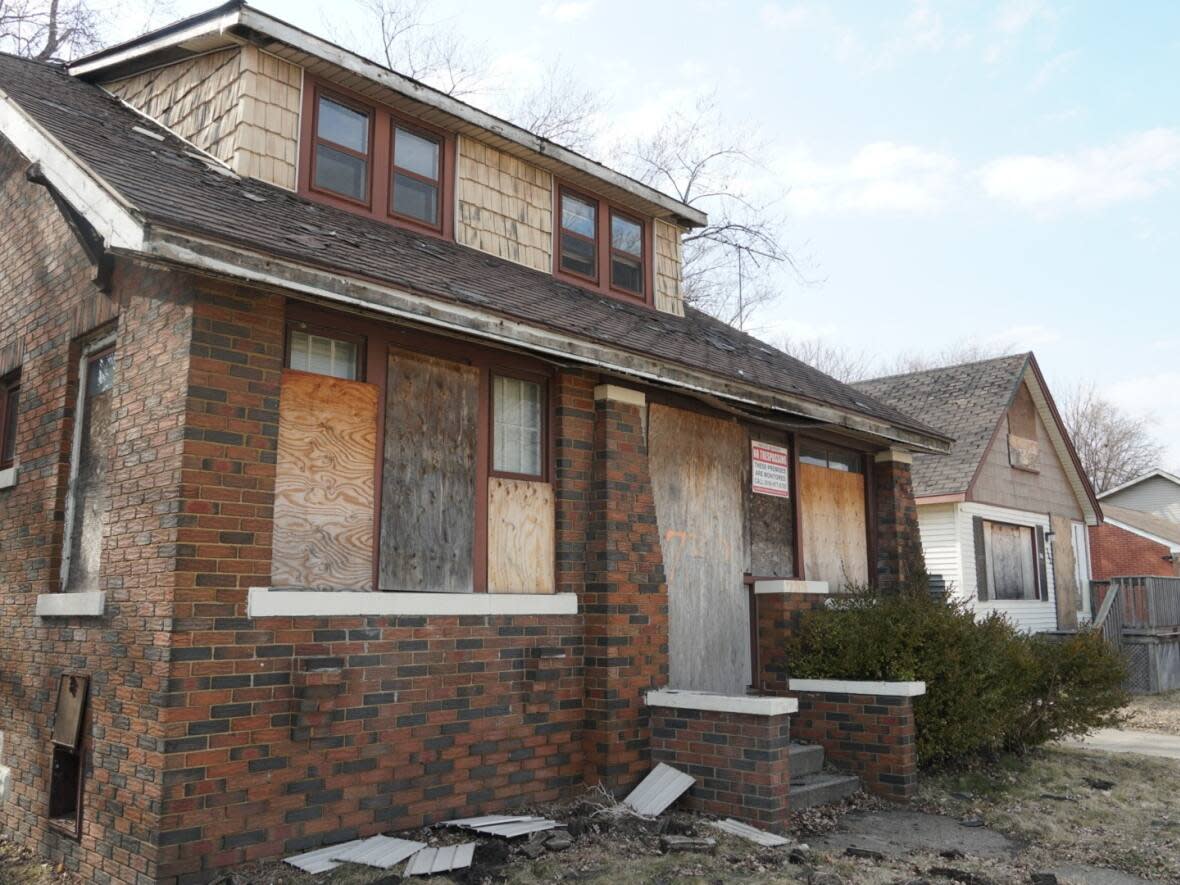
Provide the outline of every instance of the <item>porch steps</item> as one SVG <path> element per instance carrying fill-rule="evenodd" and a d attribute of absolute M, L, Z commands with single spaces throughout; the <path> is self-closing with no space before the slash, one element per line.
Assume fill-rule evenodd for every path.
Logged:
<path fill-rule="evenodd" d="M 858 777 L 824 770 L 824 750 L 820 745 L 792 744 L 790 748 L 790 807 L 793 812 L 820 805 L 835 803 L 859 790 L 861 785 Z"/>

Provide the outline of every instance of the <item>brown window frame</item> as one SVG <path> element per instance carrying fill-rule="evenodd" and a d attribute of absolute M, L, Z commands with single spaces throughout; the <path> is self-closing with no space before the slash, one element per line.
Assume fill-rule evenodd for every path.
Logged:
<path fill-rule="evenodd" d="M 317 86 L 312 90 L 314 94 L 308 163 L 309 173 L 309 189 L 318 194 L 370 209 L 372 204 L 373 164 L 375 129 L 375 115 L 373 109 L 357 103 L 333 90 Z M 317 148 L 321 143 L 335 150 L 363 160 L 366 165 L 365 180 L 367 193 L 365 201 L 324 187 L 316 185 Z M 362 154 L 348 147 L 321 137 L 318 132 L 318 127 L 321 98 L 326 98 L 357 113 L 368 115 L 368 153 Z"/>
<path fill-rule="evenodd" d="M 653 254 L 654 220 L 563 182 L 557 181 L 554 188 L 554 213 L 552 257 L 553 276 L 577 286 L 593 290 L 626 303 L 654 305 L 654 267 Z M 596 213 L 595 222 L 595 273 L 593 277 L 564 269 L 561 263 L 561 242 L 564 229 L 561 222 L 562 198 L 566 194 L 594 205 Z M 614 214 L 641 225 L 641 265 L 642 291 L 638 292 L 613 285 L 611 271 L 611 260 L 614 253 L 610 235 L 610 221 Z M 584 239 L 582 235 L 572 234 Z"/>
<path fill-rule="evenodd" d="M 352 379 L 339 379 L 344 380 L 366 381 L 367 372 L 366 347 L 366 336 L 355 332 L 301 320 L 289 319 L 286 323 L 284 339 L 284 348 L 283 363 L 284 369 L 312 374 L 320 374 L 301 369 L 294 368 L 291 364 L 293 334 L 298 331 L 307 334 L 356 344 L 356 362 L 355 367 L 356 377 Z"/>
<path fill-rule="evenodd" d="M 334 84 L 308 75 L 305 82 L 298 154 L 297 192 L 300 196 L 395 226 L 451 240 L 454 234 L 454 180 L 456 141 L 454 133 L 421 122 Z M 315 147 L 317 140 L 319 98 L 322 94 L 353 109 L 370 115 L 370 145 L 366 200 L 360 201 L 314 186 Z M 394 142 L 393 131 L 395 127 L 436 140 L 440 146 L 439 176 L 436 182 L 439 192 L 439 223 L 434 225 L 392 211 Z M 337 149 L 336 143 L 324 140 L 326 144 Z"/>
<path fill-rule="evenodd" d="M 390 156 L 389 163 L 390 169 L 388 203 L 388 216 L 404 223 L 433 230 L 441 234 L 443 229 L 443 177 L 445 166 L 445 142 L 442 137 L 426 129 L 401 123 L 398 119 L 390 117 Z M 416 217 L 397 212 L 394 208 L 394 196 L 393 191 L 398 173 L 410 178 L 435 187 L 437 191 L 437 223 L 433 225 Z M 438 178 L 430 179 L 397 164 L 396 149 L 396 133 L 398 129 L 435 143 L 438 149 Z"/>
<path fill-rule="evenodd" d="M 16 461 L 16 453 L 17 441 L 15 437 L 16 424 L 19 416 L 19 394 L 21 387 L 21 373 L 19 369 L 0 380 L 0 471 L 13 467 Z M 12 433 L 12 452 L 3 451 Z"/>
<path fill-rule="evenodd" d="M 489 367 L 487 375 L 488 419 L 488 476 L 492 477 L 540 482 L 550 482 L 550 414 L 551 408 L 548 379 L 542 374 L 516 368 L 499 366 L 494 364 Z M 532 474 L 498 470 L 495 467 L 495 411 L 494 384 L 496 376 L 538 384 L 541 389 L 541 444 L 540 473 Z"/>
<path fill-rule="evenodd" d="M 612 290 L 646 301 L 647 279 L 647 239 L 646 235 L 647 227 L 642 219 L 613 207 L 608 209 L 607 243 L 609 254 L 607 266 L 609 284 Z M 636 255 L 621 249 L 616 249 L 613 244 L 613 221 L 617 217 L 636 224 L 640 227 L 640 253 Z M 636 291 L 623 286 L 616 285 L 613 276 L 613 261 L 616 254 L 633 259 L 638 258 L 640 265 L 640 289 Z"/>

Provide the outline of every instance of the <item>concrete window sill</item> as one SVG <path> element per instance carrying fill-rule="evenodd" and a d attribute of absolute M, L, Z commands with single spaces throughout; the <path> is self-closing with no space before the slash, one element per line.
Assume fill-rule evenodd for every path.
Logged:
<path fill-rule="evenodd" d="M 0 490 L 11 488 L 17 484 L 17 466 L 13 466 L 0 471 Z"/>
<path fill-rule="evenodd" d="M 740 714 L 768 716 L 785 715 L 798 712 L 798 700 L 791 698 L 780 697 L 732 696 L 704 692 L 668 689 L 647 691 L 646 700 L 647 706 Z"/>
<path fill-rule="evenodd" d="M 39 594 L 36 603 L 36 614 L 40 617 L 75 617 L 79 616 L 94 617 L 103 616 L 105 609 L 105 592 L 101 591 L 91 592 L 70 592 Z"/>
<path fill-rule="evenodd" d="M 885 696 L 890 697 L 914 697 L 924 695 L 926 691 L 926 682 L 904 682 L 860 681 L 821 679 L 789 679 L 789 689 L 793 691 Z"/>
<path fill-rule="evenodd" d="M 446 593 L 284 590 L 263 587 L 249 589 L 247 615 L 253 617 L 400 616 L 541 615 L 571 615 L 577 613 L 577 595 L 572 593 L 544 594 Z"/>

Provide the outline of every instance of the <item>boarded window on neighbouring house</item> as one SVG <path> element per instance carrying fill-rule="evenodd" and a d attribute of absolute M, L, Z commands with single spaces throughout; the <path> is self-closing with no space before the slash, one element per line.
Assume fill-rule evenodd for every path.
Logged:
<path fill-rule="evenodd" d="M 1035 600 L 1039 598 L 1038 557 L 1036 532 L 1033 527 L 986 521 L 982 522 L 983 530 L 984 558 L 986 565 L 987 598 L 998 601 L 1009 600 Z"/>

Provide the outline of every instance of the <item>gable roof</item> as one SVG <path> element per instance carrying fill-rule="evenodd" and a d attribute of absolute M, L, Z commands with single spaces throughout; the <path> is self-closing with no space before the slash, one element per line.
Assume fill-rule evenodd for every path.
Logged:
<path fill-rule="evenodd" d="M 958 365 L 868 380 L 852 386 L 886 402 L 951 435 L 955 441 L 947 458 L 916 454 L 912 472 L 916 499 L 968 494 L 1022 381 L 1027 378 L 1040 419 L 1046 428 L 1084 514 L 1096 521 L 1102 513 L 1033 354 L 1028 352 Z"/>
<path fill-rule="evenodd" d="M 1106 521 L 1123 529 L 1174 548 L 1180 548 L 1180 523 L 1140 511 L 1104 502 L 1103 511 Z"/>
<path fill-rule="evenodd" d="M 1147 472 L 1117 486 L 1102 492 L 1098 495 L 1098 499 L 1104 499 L 1149 480 L 1159 478 L 1180 486 L 1180 478 L 1162 469 L 1156 469 Z"/>
<path fill-rule="evenodd" d="M 0 54 L 0 129 L 29 160 L 40 163 L 48 180 L 105 238 L 108 248 L 311 295 L 414 322 L 522 347 L 572 363 L 580 363 L 756 407 L 779 411 L 925 451 L 946 451 L 950 439 L 928 426 L 699 311 L 688 309 L 684 318 L 616 301 L 476 250 L 317 203 L 261 181 L 241 178 L 96 86 L 70 76 L 59 67 Z"/>

